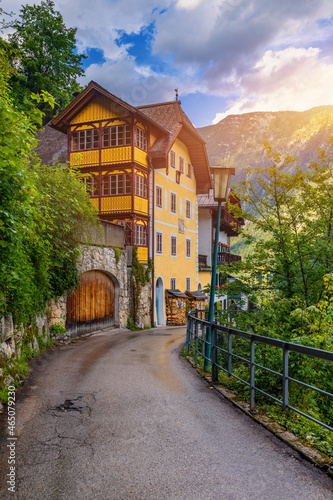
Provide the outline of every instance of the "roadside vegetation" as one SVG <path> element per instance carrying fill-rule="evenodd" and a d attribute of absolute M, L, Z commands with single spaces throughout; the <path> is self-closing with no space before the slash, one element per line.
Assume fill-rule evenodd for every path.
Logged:
<path fill-rule="evenodd" d="M 247 222 L 241 231 L 243 241 L 249 245 L 249 251 L 242 261 L 233 263 L 232 269 L 226 266 L 220 266 L 219 271 L 224 274 L 225 284 L 215 292 L 221 296 L 226 294 L 238 302 L 238 312 L 232 315 L 227 311 L 219 311 L 220 324 L 231 324 L 235 328 L 257 334 L 326 350 L 333 351 L 333 137 L 329 137 L 327 149 L 318 149 L 318 160 L 310 163 L 306 171 L 302 171 L 295 158 L 274 153 L 269 144 L 265 144 L 268 166 L 254 170 L 249 167 L 245 180 L 234 190 L 247 210 L 231 206 L 229 210 L 236 217 L 243 217 Z M 280 408 L 262 395 L 257 395 L 258 407 L 304 439 L 329 455 L 333 457 L 333 437 L 331 432 L 292 412 L 282 412 Z M 290 356 L 290 376 L 333 393 L 333 363 L 316 361 L 301 355 Z M 332 399 L 318 394 L 311 390 L 290 384 L 291 396 L 290 404 L 333 427 L 333 408 Z M 260 348 L 256 351 L 256 362 L 275 370 L 281 367 L 281 354 L 278 349 Z M 258 369 L 256 373 L 262 390 L 281 399 L 281 385 L 274 376 Z M 236 380 L 221 375 L 221 382 L 241 396 L 247 396 L 247 390 Z M 235 361 L 235 374 L 244 378 L 248 377 L 243 363 Z M 240 340 L 235 348 L 239 356 L 245 355 L 247 347 Z M 242 311 L 241 292 L 246 296 L 250 307 Z M 237 279 L 233 283 L 229 275 Z"/>
<path fill-rule="evenodd" d="M 37 340 L 39 352 L 49 343 L 44 333 L 37 335 L 35 317 L 44 313 L 49 300 L 62 295 L 67 291 L 73 289 L 78 282 L 77 264 L 84 226 L 97 224 L 97 212 L 90 200 L 80 179 L 80 173 L 64 164 L 43 165 L 35 152 L 37 130 L 42 127 L 46 116 L 51 116 L 57 105 L 62 106 L 72 97 L 72 91 L 78 88 L 71 79 L 79 73 L 75 70 L 75 60 L 78 65 L 81 57 L 75 55 L 71 73 L 66 77 L 66 71 L 72 63 L 70 53 L 76 48 L 70 43 L 66 51 L 61 51 L 57 76 L 64 79 L 63 87 L 56 85 L 59 95 L 47 83 L 56 79 L 50 62 L 41 59 L 41 52 L 32 57 L 32 52 L 38 48 L 38 36 L 44 36 L 40 29 L 41 24 L 50 32 L 59 30 L 65 38 L 58 13 L 53 12 L 53 2 L 45 1 L 38 7 L 25 6 L 21 12 L 21 21 L 16 21 L 12 24 L 13 32 L 8 43 L 0 38 L 0 318 L 12 316 L 16 330 L 15 336 L 20 339 L 15 359 L 8 360 L 3 352 L 0 353 L 0 399 L 6 401 L 6 381 L 10 377 L 17 381 L 26 371 L 26 361 L 38 352 L 32 342 L 31 331 Z M 64 32 L 74 41 L 75 30 Z M 32 43 L 27 37 L 35 37 L 34 48 L 29 52 Z M 54 45 L 52 52 L 54 58 L 59 47 Z M 32 82 L 37 85 L 35 90 L 29 87 Z M 50 48 L 44 48 L 46 53 L 51 54 Z M 35 63 L 33 72 L 32 59 Z"/>

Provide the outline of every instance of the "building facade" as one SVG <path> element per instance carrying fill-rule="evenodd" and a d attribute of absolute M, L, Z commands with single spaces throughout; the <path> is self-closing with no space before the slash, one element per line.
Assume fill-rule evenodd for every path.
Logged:
<path fill-rule="evenodd" d="M 68 160 L 70 165 L 79 168 L 93 203 L 98 210 L 100 219 L 120 224 L 125 228 L 125 246 L 137 246 L 139 260 L 146 265 L 150 257 L 154 263 L 152 282 L 152 323 L 166 324 L 165 301 L 166 289 L 197 290 L 199 281 L 198 254 L 198 214 L 197 195 L 208 193 L 211 186 L 211 178 L 205 143 L 183 111 L 179 100 L 140 107 L 133 107 L 107 91 L 95 82 L 91 82 L 52 122 L 52 127 L 67 135 Z"/>

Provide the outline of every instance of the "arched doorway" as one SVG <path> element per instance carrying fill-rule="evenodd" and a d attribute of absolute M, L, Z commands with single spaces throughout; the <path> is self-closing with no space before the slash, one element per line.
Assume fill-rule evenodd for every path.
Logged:
<path fill-rule="evenodd" d="M 165 325 L 164 304 L 164 288 L 163 281 L 161 277 L 158 277 L 155 284 L 155 310 L 156 324 L 159 325 Z"/>
<path fill-rule="evenodd" d="M 115 325 L 115 286 L 113 281 L 110 276 L 101 271 L 94 270 L 82 273 L 80 277 L 80 283 L 73 293 L 69 294 L 67 298 L 67 309 L 66 328 L 69 333 L 86 333 L 101 328 Z"/>

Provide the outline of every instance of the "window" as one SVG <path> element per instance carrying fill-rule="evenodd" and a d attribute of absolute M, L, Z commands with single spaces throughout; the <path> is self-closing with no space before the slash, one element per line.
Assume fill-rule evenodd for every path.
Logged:
<path fill-rule="evenodd" d="M 190 178 L 192 177 L 192 170 L 191 165 L 188 161 L 187 164 L 187 177 Z"/>
<path fill-rule="evenodd" d="M 156 253 L 158 254 L 162 254 L 163 246 L 163 234 L 159 232 L 157 232 L 156 235 Z"/>
<path fill-rule="evenodd" d="M 136 174 L 135 175 L 135 187 L 134 194 L 141 197 L 146 198 L 147 198 L 147 183 L 146 178 L 140 175 Z"/>
<path fill-rule="evenodd" d="M 134 145 L 141 149 L 145 151 L 147 151 L 147 141 L 146 132 L 142 129 L 137 126 L 135 128 L 135 132 Z"/>
<path fill-rule="evenodd" d="M 175 193 L 171 193 L 170 204 L 170 210 L 172 213 L 176 213 L 176 195 Z"/>
<path fill-rule="evenodd" d="M 171 290 L 175 290 L 176 288 L 176 278 L 171 278 L 170 280 L 170 284 Z"/>
<path fill-rule="evenodd" d="M 105 127 L 103 130 L 103 141 L 102 143 L 104 148 L 114 147 L 127 145 L 131 145 L 131 127 L 128 125 L 118 125 L 116 126 Z"/>
<path fill-rule="evenodd" d="M 99 195 L 98 184 L 98 178 L 93 176 L 89 177 L 82 178 L 85 185 L 86 189 L 86 190 L 90 195 L 92 197 L 96 197 Z"/>
<path fill-rule="evenodd" d="M 186 238 L 186 257 L 189 258 L 191 257 L 191 239 Z"/>
<path fill-rule="evenodd" d="M 187 219 L 191 219 L 191 204 L 190 200 L 187 200 L 186 198 L 185 207 L 185 215 Z"/>
<path fill-rule="evenodd" d="M 110 176 L 106 175 L 108 176 L 104 176 L 102 182 L 102 195 L 104 196 L 108 196 L 110 193 Z"/>
<path fill-rule="evenodd" d="M 184 172 L 184 158 L 180 156 L 179 157 L 179 170 L 182 175 Z"/>
<path fill-rule="evenodd" d="M 135 227 L 135 236 L 134 241 L 135 245 L 142 246 L 146 246 L 146 228 L 144 225 L 136 224 Z"/>
<path fill-rule="evenodd" d="M 156 186 L 156 205 L 158 208 L 162 208 L 162 188 L 158 186 Z"/>
<path fill-rule="evenodd" d="M 190 277 L 186 277 L 186 287 L 185 289 L 189 291 L 190 289 Z"/>
<path fill-rule="evenodd" d="M 176 158 L 175 151 L 171 150 L 170 153 L 170 167 L 175 169 L 176 165 Z"/>
<path fill-rule="evenodd" d="M 72 136 L 71 145 L 71 151 L 78 151 L 92 149 L 99 149 L 99 133 L 98 129 L 90 129 L 88 130 L 82 130 L 73 132 Z"/>
<path fill-rule="evenodd" d="M 105 181 L 105 183 L 110 182 L 109 194 L 114 195 L 122 195 L 131 194 L 131 180 L 129 174 L 113 174 L 106 177 L 110 181 Z M 105 196 L 107 193 L 104 194 L 104 186 L 102 191 Z M 102 182 L 104 183 L 105 176 Z"/>
<path fill-rule="evenodd" d="M 171 256 L 176 256 L 177 254 L 177 240 L 176 236 L 171 236 Z"/>

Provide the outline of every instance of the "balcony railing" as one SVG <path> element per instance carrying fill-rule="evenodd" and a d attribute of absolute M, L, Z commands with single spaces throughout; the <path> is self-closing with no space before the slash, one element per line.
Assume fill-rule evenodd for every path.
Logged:
<path fill-rule="evenodd" d="M 217 264 L 230 264 L 233 262 L 239 261 L 241 260 L 241 256 L 240 256 L 226 252 L 218 252 L 217 259 Z"/>

